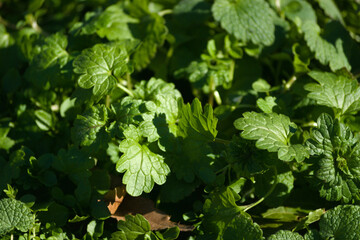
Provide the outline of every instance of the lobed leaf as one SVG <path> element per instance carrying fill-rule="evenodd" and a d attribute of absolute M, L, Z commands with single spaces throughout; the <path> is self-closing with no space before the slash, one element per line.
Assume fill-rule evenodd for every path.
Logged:
<path fill-rule="evenodd" d="M 312 99 L 317 101 L 317 104 L 330 107 L 334 109 L 337 113 L 342 115 L 349 114 L 356 112 L 360 110 L 360 88 L 358 84 L 357 80 L 341 75 L 337 75 L 333 73 L 316 71 L 309 72 L 309 76 L 316 80 L 319 83 L 312 83 L 305 85 L 305 90 L 310 92 L 307 96 Z"/>
<path fill-rule="evenodd" d="M 125 73 L 129 71 L 128 64 L 128 54 L 116 44 L 98 44 L 89 49 L 85 49 L 80 55 L 76 57 L 73 63 L 75 73 L 80 74 L 78 81 L 79 86 L 86 89 L 93 88 L 92 92 L 96 97 L 101 97 L 109 93 L 113 88 L 117 82 L 117 79 L 121 78 Z"/>

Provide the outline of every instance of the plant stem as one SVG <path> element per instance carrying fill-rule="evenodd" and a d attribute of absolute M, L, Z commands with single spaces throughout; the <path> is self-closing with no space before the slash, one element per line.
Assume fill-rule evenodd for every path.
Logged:
<path fill-rule="evenodd" d="M 231 141 L 219 138 L 215 138 L 215 140 L 214 141 L 218 143 L 226 144 L 230 144 L 231 142 Z"/>
<path fill-rule="evenodd" d="M 15 235 L 11 234 L 10 239 L 13 240 L 14 240 L 14 236 Z"/>
<path fill-rule="evenodd" d="M 276 167 L 272 167 L 273 171 L 274 171 L 275 179 L 273 184 L 269 190 L 265 195 L 265 196 L 260 199 L 257 201 L 248 205 L 240 206 L 243 210 L 245 212 L 261 203 L 262 202 L 273 192 L 276 186 L 278 181 L 277 178 L 277 171 Z"/>
<path fill-rule="evenodd" d="M 166 9 L 164 10 L 163 10 L 159 12 L 158 13 L 159 16 L 163 16 L 168 14 L 172 14 L 173 12 L 173 10 L 171 9 Z"/>
<path fill-rule="evenodd" d="M 134 97 L 134 96 L 133 92 L 121 84 L 119 83 L 117 83 L 116 86 L 118 87 L 129 95 L 129 96 Z"/>
<path fill-rule="evenodd" d="M 128 73 L 126 74 L 127 82 L 127 87 L 130 91 L 133 87 L 132 82 L 131 80 L 131 76 L 130 73 Z"/>
<path fill-rule="evenodd" d="M 286 88 L 283 90 L 288 91 L 295 82 L 297 79 L 297 78 L 294 74 L 286 83 L 284 88 Z"/>

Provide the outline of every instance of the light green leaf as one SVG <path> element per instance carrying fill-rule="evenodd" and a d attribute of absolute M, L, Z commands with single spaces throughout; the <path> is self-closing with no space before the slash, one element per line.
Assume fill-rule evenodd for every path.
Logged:
<path fill-rule="evenodd" d="M 48 131 L 53 125 L 52 115 L 49 113 L 43 110 L 36 110 L 34 113 L 36 117 L 35 122 L 40 129 L 44 131 Z"/>
<path fill-rule="evenodd" d="M 127 72 L 129 72 L 127 53 L 117 44 L 98 44 L 89 49 L 85 49 L 80 55 L 76 57 L 73 63 L 75 73 L 80 74 L 78 81 L 79 86 L 86 89 L 93 88 L 92 92 L 96 97 L 101 97 L 107 94 L 112 90 L 118 79 L 122 77 Z"/>
<path fill-rule="evenodd" d="M 320 228 L 320 234 L 323 239 L 330 239 L 339 240 L 343 239 L 350 240 L 356 240 L 360 239 L 360 221 L 359 223 L 360 215 L 360 206 L 356 205 L 340 205 L 328 211 L 327 211 L 321 219 L 319 224 Z"/>
<path fill-rule="evenodd" d="M 302 29 L 304 33 L 304 37 L 311 51 L 315 53 L 315 58 L 325 65 L 329 64 L 332 71 L 338 70 L 344 67 L 351 71 L 351 67 L 345 54 L 343 50 L 343 42 L 340 38 L 336 39 L 335 43 L 333 44 L 326 40 L 320 35 L 321 31 L 320 27 L 315 23 L 311 21 L 307 21 L 303 24 Z"/>
<path fill-rule="evenodd" d="M 312 83 L 305 85 L 305 89 L 310 92 L 307 96 L 312 99 L 316 100 L 317 104 L 330 107 L 334 109 L 336 113 L 342 115 L 351 113 L 356 112 L 360 110 L 360 88 L 356 79 L 352 79 L 348 77 L 332 73 L 316 71 L 309 72 L 309 76 L 316 80 L 319 84 Z"/>
<path fill-rule="evenodd" d="M 152 78 L 148 81 L 143 80 L 135 86 L 135 90 L 133 91 L 134 95 L 134 98 L 145 100 L 150 100 L 155 101 L 157 96 L 160 95 L 164 95 L 167 97 L 173 97 L 177 99 L 181 97 L 181 93 L 176 89 L 175 90 L 175 85 L 172 83 L 168 83 L 161 79 Z"/>
<path fill-rule="evenodd" d="M 277 106 L 276 99 L 277 98 L 270 96 L 268 96 L 264 98 L 266 99 L 260 98 L 258 98 L 256 102 L 258 107 L 265 113 L 272 113 L 272 111 L 273 107 Z"/>
<path fill-rule="evenodd" d="M 274 34 L 275 27 L 274 24 L 274 18 L 275 14 L 266 1 L 262 0 L 215 0 L 212 9 L 213 15 L 216 21 L 220 22 L 221 26 L 228 32 L 237 38 L 245 42 L 251 41 L 255 44 L 267 45 L 271 45 L 275 39 Z"/>
<path fill-rule="evenodd" d="M 121 173 L 125 172 L 123 179 L 123 183 L 126 184 L 126 189 L 129 194 L 133 196 L 137 196 L 141 195 L 143 191 L 149 193 L 152 189 L 154 185 L 154 182 L 160 185 L 165 183 L 166 177 L 170 172 L 168 165 L 164 161 L 163 157 L 150 151 L 148 147 L 138 142 L 141 140 L 141 134 L 135 126 L 131 125 L 124 132 L 126 139 L 121 142 L 119 147 L 120 151 L 124 153 L 116 164 L 116 170 Z"/>
<path fill-rule="evenodd" d="M 311 5 L 311 4 L 306 1 L 302 0 L 287 0 L 282 8 L 285 12 L 286 17 L 292 21 L 301 29 L 305 22 L 309 21 L 310 22 L 316 23 L 317 20 L 315 11 L 314 10 Z"/>
<path fill-rule="evenodd" d="M 256 147 L 260 149 L 264 149 L 270 152 L 278 152 L 279 159 L 285 161 L 292 161 L 294 158 L 298 161 L 303 161 L 308 155 L 307 149 L 303 146 L 298 144 L 292 145 L 290 143 L 290 138 L 295 132 L 297 127 L 296 124 L 292 123 L 288 117 L 284 115 L 275 113 L 265 113 L 247 112 L 243 114 L 243 118 L 238 119 L 233 123 L 237 129 L 242 130 L 241 136 L 246 139 L 251 140 L 256 140 Z"/>
<path fill-rule="evenodd" d="M 344 24 L 344 21 L 342 17 L 341 13 L 338 8 L 336 4 L 333 0 L 317 0 L 319 4 L 319 5 L 329 17 L 335 20 L 337 20 Z"/>
<path fill-rule="evenodd" d="M 360 187 L 360 145 L 348 127 L 338 121 L 337 119 L 333 120 L 332 117 L 327 114 L 321 114 L 317 121 L 317 127 L 312 130 L 311 137 L 307 142 L 312 156 L 310 160 L 314 165 L 314 182 L 319 190 L 320 196 L 325 198 L 329 201 L 341 201 L 346 203 L 356 199 L 359 199 L 360 195 L 359 191 Z"/>
<path fill-rule="evenodd" d="M 78 115 L 74 123 L 74 126 L 71 131 L 71 136 L 73 141 L 78 145 L 85 146 L 89 146 L 95 142 L 101 131 L 104 127 L 107 121 L 108 116 L 106 107 L 103 105 L 95 105 L 97 106 L 92 106 L 85 111 L 82 115 Z"/>
<path fill-rule="evenodd" d="M 281 230 L 276 233 L 272 235 L 267 239 L 270 240 L 304 240 L 304 238 L 299 234 L 295 232 L 293 232 L 286 230 Z"/>
<path fill-rule="evenodd" d="M 20 201 L 10 198 L 5 198 L 0 200 L 0 236 L 10 232 L 14 229 L 16 229 L 22 232 L 25 232 L 32 228 L 35 222 L 35 215 L 31 211 L 25 204 Z"/>
<path fill-rule="evenodd" d="M 262 79 L 260 79 L 256 80 L 256 81 L 252 83 L 252 88 L 257 92 L 269 92 L 270 88 L 271 88 L 271 86 L 266 80 Z"/>

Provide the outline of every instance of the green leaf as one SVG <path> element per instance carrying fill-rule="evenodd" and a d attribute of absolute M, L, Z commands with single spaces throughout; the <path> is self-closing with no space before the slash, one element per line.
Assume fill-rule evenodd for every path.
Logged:
<path fill-rule="evenodd" d="M 344 24 L 344 21 L 342 17 L 341 13 L 336 4 L 333 0 L 317 0 L 319 4 L 319 5 L 329 17 L 335 20 L 337 20 Z"/>
<path fill-rule="evenodd" d="M 72 174 L 76 175 L 82 172 L 87 171 L 93 167 L 95 166 L 95 160 L 92 158 L 90 158 L 85 154 L 81 151 L 75 148 L 71 148 L 67 151 L 63 149 L 62 148 L 59 152 L 56 160 L 52 162 L 52 167 L 57 170 L 68 174 Z"/>
<path fill-rule="evenodd" d="M 71 130 L 71 137 L 75 144 L 82 146 L 89 146 L 93 144 L 99 137 L 100 131 L 104 131 L 104 127 L 107 122 L 108 117 L 107 108 L 103 105 L 95 105 L 97 106 L 92 106 L 85 111 L 82 115 L 78 115 L 74 122 L 74 126 Z"/>
<path fill-rule="evenodd" d="M 148 81 L 142 81 L 139 83 L 135 85 L 135 90 L 133 91 L 134 95 L 134 98 L 145 100 L 148 100 L 155 101 L 157 96 L 159 95 L 163 95 L 167 97 L 172 97 L 177 99 L 181 97 L 181 93 L 176 89 L 175 90 L 175 85 L 172 83 L 168 83 L 161 79 L 154 78 L 150 78 L 150 80 Z"/>
<path fill-rule="evenodd" d="M 116 164 L 116 170 L 121 173 L 125 172 L 123 179 L 123 183 L 126 184 L 126 189 L 129 194 L 133 196 L 137 196 L 141 195 L 143 191 L 149 193 L 152 189 L 154 185 L 154 182 L 160 185 L 164 184 L 166 180 L 166 176 L 169 174 L 170 170 L 168 166 L 164 161 L 163 157 L 153 152 L 145 145 L 141 143 L 141 134 L 135 126 L 131 125 L 124 132 L 126 139 L 121 142 L 119 147 L 120 151 L 124 153 Z"/>
<path fill-rule="evenodd" d="M 96 20 L 91 22 L 96 30 L 97 34 L 101 37 L 106 37 L 110 41 L 126 39 L 132 39 L 133 37 L 131 31 L 130 24 L 135 24 L 139 22 L 138 19 L 132 17 L 124 13 L 123 9 L 117 5 L 110 5 L 106 10 L 102 12 Z"/>
<path fill-rule="evenodd" d="M 258 225 L 252 222 L 251 217 L 246 213 L 242 211 L 240 207 L 236 205 L 236 201 L 240 199 L 240 196 L 235 193 L 231 188 L 222 188 L 222 189 L 212 192 L 209 198 L 205 201 L 203 209 L 204 209 L 204 219 L 201 226 L 205 231 L 208 236 L 211 236 L 211 239 L 236 239 L 259 240 L 263 239 L 262 235 L 262 231 Z"/>
<path fill-rule="evenodd" d="M 127 72 L 129 72 L 128 59 L 127 53 L 117 44 L 98 44 L 89 49 L 85 49 L 80 55 L 76 57 L 73 63 L 75 73 L 80 74 L 78 81 L 79 86 L 83 88 L 88 89 L 93 87 L 92 91 L 95 96 L 101 97 L 109 93 L 113 88 L 119 79 Z"/>
<path fill-rule="evenodd" d="M 267 239 L 269 240 L 304 240 L 304 239 L 300 234 L 286 230 L 281 230 L 276 233 L 272 235 Z"/>
<path fill-rule="evenodd" d="M 217 126 L 218 119 L 214 116 L 212 107 L 210 105 L 206 105 L 203 110 L 200 102 L 196 97 L 190 106 L 189 102 L 186 106 L 183 102 L 180 102 L 180 113 L 178 127 L 178 135 L 184 138 L 189 138 L 200 141 L 206 142 L 210 142 L 214 140 L 217 134 L 216 126 Z"/>
<path fill-rule="evenodd" d="M 323 239 L 331 239 L 338 240 L 343 239 L 352 240 L 356 240 L 360 238 L 360 225 L 359 221 L 360 215 L 360 206 L 354 205 L 340 205 L 326 212 L 321 219 L 319 224 L 320 228 L 320 234 Z"/>
<path fill-rule="evenodd" d="M 310 160 L 314 165 L 314 181 L 320 192 L 320 196 L 325 198 L 329 201 L 335 201 L 350 202 L 359 199 L 360 195 L 359 191 L 360 187 L 360 145 L 356 137 L 354 137 L 349 128 L 327 114 L 321 114 L 317 121 L 317 127 L 312 130 L 311 137 L 307 142 L 312 156 Z"/>
<path fill-rule="evenodd" d="M 125 221 L 121 220 L 119 221 L 117 226 L 120 231 L 121 232 L 117 232 L 113 233 L 111 238 L 112 240 L 116 240 L 121 239 L 119 240 L 127 239 L 125 240 L 146 239 L 153 239 L 149 237 L 152 235 L 152 234 L 149 222 L 141 215 L 140 214 L 136 214 L 136 216 L 128 215 L 125 216 Z"/>
<path fill-rule="evenodd" d="M 25 232 L 32 228 L 35 223 L 35 216 L 27 206 L 23 203 L 17 200 L 9 198 L 5 198 L 0 200 L 0 236 L 10 232 L 14 229 L 16 229 L 22 232 Z"/>
<path fill-rule="evenodd" d="M 301 28 L 307 21 L 310 22 L 316 23 L 317 19 L 316 14 L 311 4 L 306 1 L 302 0 L 290 0 L 284 2 L 288 4 L 284 4 L 282 8 L 285 12 L 286 17 L 290 19 L 292 21 L 301 29 Z"/>
<path fill-rule="evenodd" d="M 274 22 L 274 18 L 275 14 L 266 1 L 262 0 L 215 0 L 212 9 L 213 15 L 216 21 L 220 22 L 221 26 L 228 32 L 244 42 L 250 41 L 255 44 L 259 44 L 268 46 L 272 44 L 275 38 L 274 33 L 275 29 Z"/>
<path fill-rule="evenodd" d="M 296 124 L 292 123 L 288 117 L 284 115 L 275 113 L 265 113 L 247 112 L 243 114 L 243 118 L 238 119 L 233 123 L 237 129 L 242 130 L 241 136 L 246 139 L 251 140 L 257 140 L 256 147 L 260 149 L 264 149 L 270 152 L 278 152 L 278 159 L 285 161 L 290 161 L 295 158 L 299 162 L 304 160 L 308 156 L 308 152 L 306 148 L 300 144 L 290 145 L 290 138 L 295 132 L 297 127 Z"/>
<path fill-rule="evenodd" d="M 133 55 L 133 60 L 135 64 L 136 69 L 140 70 L 146 67 L 150 62 L 157 52 L 157 48 L 163 44 L 165 40 L 168 30 L 165 24 L 165 19 L 157 14 L 150 14 L 142 19 L 143 21 L 138 25 L 134 26 L 133 34 L 137 39 L 141 40 L 141 44 L 138 48 Z"/>
<path fill-rule="evenodd" d="M 266 80 L 259 78 L 261 79 L 259 79 L 252 83 L 252 88 L 257 92 L 269 92 L 271 87 L 271 86 Z"/>
<path fill-rule="evenodd" d="M 316 80 L 319 83 L 312 83 L 305 85 L 305 89 L 310 92 L 307 96 L 312 99 L 316 100 L 317 104 L 330 107 L 334 109 L 336 113 L 342 115 L 347 114 L 351 114 L 352 112 L 356 112 L 360 110 L 360 88 L 356 79 L 353 79 L 349 77 L 332 73 L 316 71 L 309 72 L 309 76 Z"/>
<path fill-rule="evenodd" d="M 315 58 L 325 65 L 329 64 L 332 71 L 338 70 L 344 67 L 350 71 L 351 67 L 345 54 L 343 48 L 343 41 L 341 38 L 337 38 L 333 44 L 325 39 L 320 35 L 321 31 L 320 27 L 315 23 L 311 21 L 307 21 L 303 24 L 302 29 L 304 33 L 304 37 L 311 51 L 315 53 Z"/>
<path fill-rule="evenodd" d="M 276 99 L 277 98 L 270 96 L 268 96 L 264 98 L 266 99 L 258 98 L 256 102 L 258 107 L 265 113 L 272 113 L 272 111 L 273 107 L 277 106 Z"/>
<path fill-rule="evenodd" d="M 55 65 L 59 65 L 61 67 L 65 66 L 69 59 L 69 54 L 66 50 L 68 43 L 67 37 L 65 35 L 58 33 L 56 33 L 46 38 L 44 42 L 45 42 L 43 46 L 42 44 L 41 51 L 33 58 L 33 62 L 37 67 L 41 69 L 45 69 Z"/>

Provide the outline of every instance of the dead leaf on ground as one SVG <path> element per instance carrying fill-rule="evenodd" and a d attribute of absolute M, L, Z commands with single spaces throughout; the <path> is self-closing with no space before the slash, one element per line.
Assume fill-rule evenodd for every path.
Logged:
<path fill-rule="evenodd" d="M 125 215 L 130 215 L 142 214 L 147 220 L 150 224 L 152 230 L 160 230 L 169 228 L 177 226 L 179 227 L 180 231 L 191 231 L 195 228 L 190 225 L 179 224 L 171 221 L 170 219 L 171 217 L 165 213 L 154 207 L 154 204 L 152 200 L 141 197 L 136 197 L 126 196 L 119 207 L 117 209 L 116 213 L 112 214 L 112 217 L 118 220 L 125 220 Z"/>
<path fill-rule="evenodd" d="M 107 207 L 112 215 L 115 214 L 116 211 L 123 201 L 126 195 L 126 189 L 124 185 L 123 185 L 119 187 L 115 187 L 114 190 L 110 190 L 104 197 L 104 201 L 108 202 L 108 203 Z"/>

